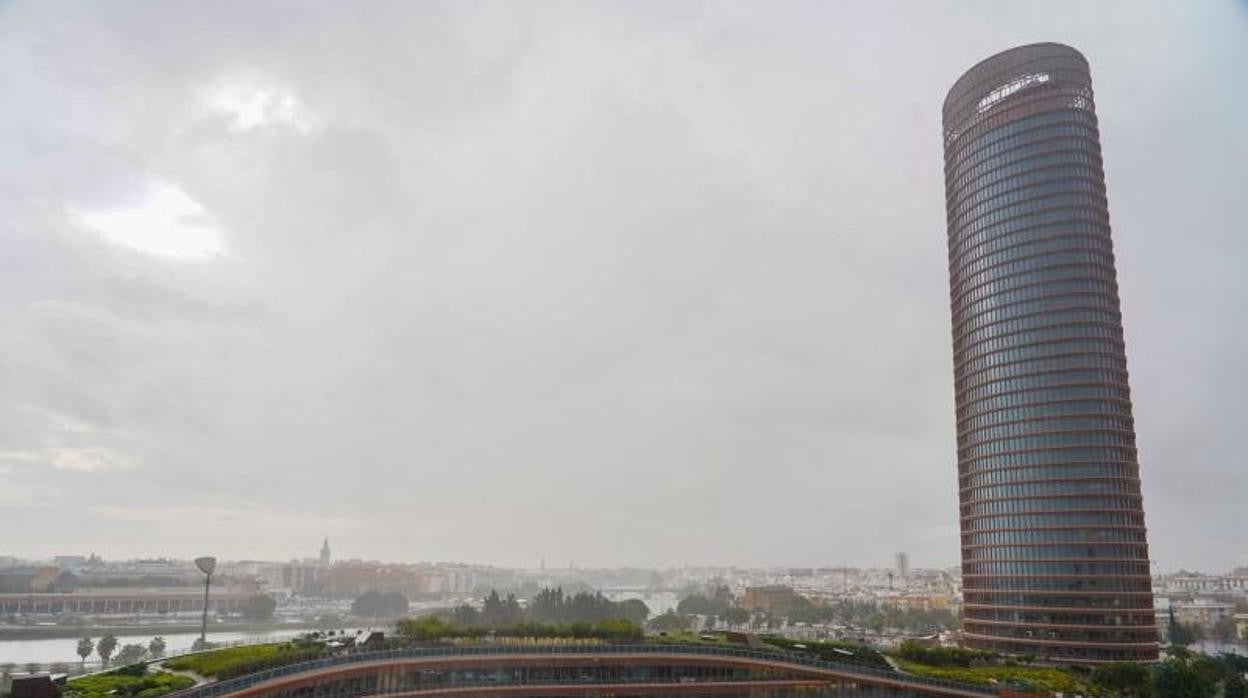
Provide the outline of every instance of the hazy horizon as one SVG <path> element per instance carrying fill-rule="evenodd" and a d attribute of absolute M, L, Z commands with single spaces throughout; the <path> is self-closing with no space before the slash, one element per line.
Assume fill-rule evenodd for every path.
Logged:
<path fill-rule="evenodd" d="M 1243 395 L 1248 391 L 1247 263 L 1248 2 L 1213 3 L 491 3 L 8 3 L 0 8 L 0 87 L 9 98 L 0 135 L 0 523 L 7 555 L 87 554 L 280 560 L 313 555 L 325 535 L 339 557 L 553 567 L 887 565 L 902 550 L 916 567 L 949 568 L 960 560 L 940 110 L 946 90 L 973 63 L 1013 45 L 1054 40 L 1078 48 L 1091 62 L 1105 161 L 1151 555 L 1161 569 L 1219 572 L 1248 563 Z"/>

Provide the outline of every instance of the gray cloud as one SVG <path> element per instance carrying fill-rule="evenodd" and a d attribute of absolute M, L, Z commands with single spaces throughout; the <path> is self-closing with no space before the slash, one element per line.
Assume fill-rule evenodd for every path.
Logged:
<path fill-rule="evenodd" d="M 586 563 L 881 563 L 902 549 L 920 566 L 957 561 L 956 497 L 939 109 L 946 87 L 977 59 L 1019 42 L 1065 40 L 1089 55 L 1098 91 L 1154 557 L 1165 567 L 1224 568 L 1243 561 L 1245 374 L 1243 164 L 1248 157 L 1243 4 L 908 4 L 531 4 L 27 3 L 0 9 L 0 134 L 0 530 L 19 555 L 88 548 L 112 555 L 150 553 L 290 557 L 328 533 L 348 556 L 533 563 L 541 557 Z M 169 220 L 219 231 L 222 252 L 180 260 L 129 248 L 86 228 L 76 213 L 134 207 L 161 186 L 182 192 L 203 211 Z"/>

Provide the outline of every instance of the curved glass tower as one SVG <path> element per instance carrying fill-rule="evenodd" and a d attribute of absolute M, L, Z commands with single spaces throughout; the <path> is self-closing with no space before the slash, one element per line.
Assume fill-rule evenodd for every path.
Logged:
<path fill-rule="evenodd" d="M 956 397 L 965 639 L 968 646 L 1077 662 L 1156 660 L 1158 647 L 1130 397 L 1100 147 L 1088 63 L 1078 51 L 1059 44 L 1035 44 L 1004 51 L 972 67 L 950 90 L 943 108 L 948 242 Z"/>

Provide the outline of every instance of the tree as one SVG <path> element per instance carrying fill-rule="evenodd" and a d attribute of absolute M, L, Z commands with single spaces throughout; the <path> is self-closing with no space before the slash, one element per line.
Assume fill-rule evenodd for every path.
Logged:
<path fill-rule="evenodd" d="M 1096 668 L 1093 672 L 1091 677 L 1093 682 L 1111 691 L 1113 695 L 1134 698 L 1146 698 L 1152 695 L 1152 677 L 1147 668 L 1139 664 L 1122 662 L 1107 664 Z"/>
<path fill-rule="evenodd" d="M 272 619 L 276 606 L 276 600 L 271 596 L 267 594 L 257 594 L 248 598 L 243 607 L 242 616 L 248 620 L 258 622 Z"/>
<path fill-rule="evenodd" d="M 501 622 L 506 625 L 512 625 L 523 621 L 524 617 L 524 612 L 519 603 L 515 595 L 509 593 L 504 601 L 502 608 L 502 615 Z"/>
<path fill-rule="evenodd" d="M 503 601 L 496 590 L 491 590 L 490 594 L 484 599 L 483 605 L 481 611 L 481 622 L 488 627 L 497 627 L 504 624 L 504 617 L 506 613 L 505 606 Z"/>
<path fill-rule="evenodd" d="M 81 659 L 81 663 L 85 664 L 86 659 L 91 655 L 94 650 L 94 644 L 90 637 L 84 637 L 77 642 L 77 653 Z"/>
<path fill-rule="evenodd" d="M 385 592 L 369 591 L 356 598 L 352 605 L 351 614 L 362 618 L 395 618 L 404 615 L 409 610 L 409 601 L 401 592 Z"/>
<path fill-rule="evenodd" d="M 669 610 L 650 621 L 650 626 L 655 630 L 668 632 L 684 630 L 688 628 L 688 618 L 672 610 Z"/>
<path fill-rule="evenodd" d="M 467 604 L 461 604 L 452 611 L 451 615 L 451 619 L 454 624 L 467 627 L 478 625 L 480 620 L 480 612 L 472 606 Z"/>
<path fill-rule="evenodd" d="M 1206 698 L 1213 695 L 1214 685 L 1188 661 L 1172 660 L 1164 663 L 1157 672 L 1156 685 L 1158 694 L 1164 698 Z"/>
<path fill-rule="evenodd" d="M 602 636 L 612 639 L 639 641 L 644 637 L 640 626 L 624 619 L 612 619 L 598 622 L 594 627 L 595 632 Z"/>
<path fill-rule="evenodd" d="M 101 659 L 104 664 L 108 664 L 110 658 L 118 646 L 118 639 L 110 634 L 104 636 L 97 644 L 96 650 Z"/>
<path fill-rule="evenodd" d="M 1214 625 L 1211 633 L 1214 638 L 1223 642 L 1234 642 L 1237 638 L 1237 628 L 1235 619 L 1229 616 L 1220 619 Z"/>
<path fill-rule="evenodd" d="M 146 648 L 140 644 L 124 644 L 121 648 L 116 657 L 118 663 L 125 665 L 135 664 L 142 661 L 146 653 Z"/>
<path fill-rule="evenodd" d="M 742 625 L 750 620 L 750 613 L 742 608 L 735 606 L 730 607 L 721 615 L 730 628 Z"/>
<path fill-rule="evenodd" d="M 156 636 L 149 642 L 148 650 L 152 657 L 157 658 L 163 657 L 166 651 L 166 642 L 162 636 Z"/>
<path fill-rule="evenodd" d="M 1170 640 L 1173 644 L 1185 646 L 1193 644 L 1203 638 L 1203 631 L 1199 626 L 1182 623 L 1175 623 L 1172 627 Z"/>
<path fill-rule="evenodd" d="M 396 628 L 397 632 L 400 636 L 419 640 L 436 640 L 448 635 L 453 629 L 453 625 L 433 615 L 419 618 L 404 618 L 398 621 Z"/>
<path fill-rule="evenodd" d="M 720 586 L 710 598 L 699 593 L 691 594 L 681 599 L 677 607 L 677 611 L 682 614 L 711 615 L 716 615 L 724 613 L 730 605 L 732 598 L 730 590 L 724 586 Z"/>
<path fill-rule="evenodd" d="M 1228 679 L 1225 684 L 1223 694 L 1224 698 L 1248 698 L 1248 681 L 1240 674 L 1236 674 Z"/>
<path fill-rule="evenodd" d="M 615 604 L 615 615 L 620 618 L 627 620 L 638 626 L 643 625 L 646 621 L 650 614 L 650 609 L 641 599 L 629 599 Z"/>

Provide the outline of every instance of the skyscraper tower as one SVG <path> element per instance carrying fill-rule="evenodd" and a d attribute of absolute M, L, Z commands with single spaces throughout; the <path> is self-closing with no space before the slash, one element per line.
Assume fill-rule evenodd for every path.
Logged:
<path fill-rule="evenodd" d="M 948 93 L 943 110 L 949 263 L 956 400 L 965 642 L 978 648 L 1079 662 L 1155 660 L 1158 646 L 1130 396 L 1098 130 L 1088 64 L 1078 50 L 1046 42 L 1014 48 L 981 61 L 961 77 Z"/>
<path fill-rule="evenodd" d="M 319 564 L 322 566 L 328 566 L 331 561 L 331 553 L 327 537 L 326 537 L 321 548 L 319 558 Z"/>

